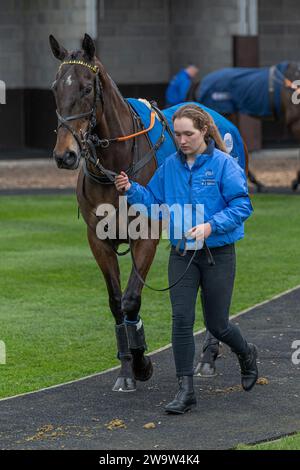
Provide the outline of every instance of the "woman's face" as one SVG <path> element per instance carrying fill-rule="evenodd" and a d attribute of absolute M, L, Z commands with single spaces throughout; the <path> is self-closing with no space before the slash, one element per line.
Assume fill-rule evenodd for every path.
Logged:
<path fill-rule="evenodd" d="M 192 119 L 185 117 L 181 118 L 176 118 L 174 121 L 174 127 L 175 137 L 178 145 L 184 154 L 191 157 L 201 153 L 206 146 L 204 139 L 205 134 L 207 130 L 207 125 L 201 130 L 195 128 Z"/>

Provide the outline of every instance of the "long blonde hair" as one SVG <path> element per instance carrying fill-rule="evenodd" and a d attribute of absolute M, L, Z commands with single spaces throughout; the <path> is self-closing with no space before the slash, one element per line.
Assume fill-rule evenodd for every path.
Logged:
<path fill-rule="evenodd" d="M 206 144 L 208 144 L 211 137 L 215 142 L 217 148 L 226 153 L 227 153 L 226 147 L 219 132 L 217 127 L 214 122 L 211 116 L 205 111 L 201 107 L 194 104 L 188 104 L 179 108 L 174 114 L 172 119 L 174 124 L 175 119 L 184 117 L 188 118 L 192 120 L 195 128 L 201 131 L 207 125 L 207 131 L 204 137 Z"/>

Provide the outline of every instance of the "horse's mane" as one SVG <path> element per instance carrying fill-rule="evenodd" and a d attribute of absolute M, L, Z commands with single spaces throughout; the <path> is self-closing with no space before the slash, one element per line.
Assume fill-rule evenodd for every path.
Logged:
<path fill-rule="evenodd" d="M 107 73 L 97 56 L 95 62 L 99 68 L 100 74 L 100 78 L 104 78 L 104 73 L 108 78 L 109 80 L 111 85 L 117 93 L 124 102 L 124 98 L 118 87 L 114 81 L 108 73 Z M 84 51 L 80 50 L 76 50 L 78 51 L 71 51 L 69 55 L 68 60 L 79 60 L 84 55 Z"/>
<path fill-rule="evenodd" d="M 114 81 L 107 72 L 106 72 L 112 86 L 115 90 L 120 98 L 121 99 L 124 101 L 124 98 L 121 93 L 118 87 Z"/>
<path fill-rule="evenodd" d="M 115 91 L 122 102 L 125 103 L 125 100 L 122 94 L 114 80 L 111 77 L 105 69 L 100 60 L 96 57 L 96 61 L 95 62 L 98 67 L 99 67 L 100 75 L 100 80 L 106 76 L 110 84 Z"/>

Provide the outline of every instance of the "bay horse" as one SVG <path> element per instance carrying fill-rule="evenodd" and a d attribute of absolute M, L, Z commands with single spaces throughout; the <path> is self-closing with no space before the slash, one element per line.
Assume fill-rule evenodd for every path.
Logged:
<path fill-rule="evenodd" d="M 79 208 L 87 227 L 87 235 L 90 248 L 106 282 L 110 309 L 115 321 L 115 333 L 119 358 L 121 367 L 112 391 L 125 392 L 136 391 L 136 381 L 147 381 L 152 377 L 153 369 L 150 357 L 144 354 L 147 348 L 143 323 L 140 316 L 141 304 L 141 295 L 145 280 L 154 258 L 159 238 L 129 238 L 126 225 L 127 238 L 101 239 L 97 237 L 97 227 L 99 220 L 97 209 L 100 205 L 111 204 L 119 211 L 119 195 L 114 184 L 114 177 L 123 170 L 135 180 L 145 186 L 157 168 L 156 160 L 154 156 L 156 145 L 152 145 L 138 118 L 120 92 L 100 61 L 95 55 L 95 46 L 91 37 L 85 34 L 82 44 L 82 50 L 68 52 L 51 34 L 49 40 L 53 54 L 61 63 L 52 86 L 56 102 L 58 123 L 56 144 L 53 153 L 58 168 L 77 170 L 82 157 L 83 162 L 78 175 L 76 194 Z M 129 249 L 121 254 L 131 251 L 133 266 L 124 292 L 121 291 L 120 274 L 118 261 L 119 245 L 124 242 L 129 244 Z M 207 332 L 203 350 L 207 357 L 217 357 L 215 339 Z M 116 218 L 116 232 L 125 232 L 121 221 Z"/>
<path fill-rule="evenodd" d="M 136 390 L 136 380 L 145 381 L 151 378 L 153 369 L 150 357 L 145 355 L 146 345 L 143 323 L 139 315 L 141 304 L 141 293 L 143 285 L 132 268 L 127 286 L 123 294 L 121 290 L 120 273 L 117 255 L 119 244 L 125 240 L 102 240 L 97 237 L 96 228 L 99 218 L 95 216 L 96 209 L 100 204 L 107 203 L 113 204 L 117 209 L 119 201 L 119 195 L 114 185 L 114 176 L 124 170 L 130 175 L 134 174 L 133 160 L 140 161 L 142 156 L 149 153 L 150 147 L 147 137 L 143 135 L 139 136 L 138 147 L 134 138 L 119 141 L 110 139 L 135 134 L 136 126 L 128 105 L 122 97 L 118 89 L 95 54 L 95 45 L 90 36 L 86 34 L 82 43 L 82 50 L 69 52 L 50 34 L 49 40 L 53 55 L 62 62 L 52 87 L 56 99 L 58 123 L 57 139 L 53 154 L 58 167 L 71 170 L 78 169 L 81 157 L 88 151 L 88 158 L 80 170 L 77 182 L 76 194 L 80 211 L 87 226 L 87 234 L 89 245 L 97 263 L 103 274 L 108 292 L 110 309 L 115 319 L 115 330 L 119 359 L 121 363 L 121 369 L 113 387 L 113 391 L 128 392 Z M 137 268 L 141 276 L 145 279 L 154 257 L 159 239 L 132 239 L 131 245 Z M 151 158 L 137 173 L 137 180 L 145 186 L 156 167 L 155 158 Z M 95 147 L 95 139 L 98 135 L 97 143 L 97 151 Z M 129 322 L 124 324 L 124 317 Z"/>

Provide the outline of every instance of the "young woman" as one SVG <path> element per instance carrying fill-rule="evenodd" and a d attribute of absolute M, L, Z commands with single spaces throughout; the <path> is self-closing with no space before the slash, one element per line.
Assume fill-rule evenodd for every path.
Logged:
<path fill-rule="evenodd" d="M 150 208 L 151 204 L 190 204 L 196 210 L 196 204 L 204 204 L 204 222 L 190 228 L 188 235 L 195 241 L 204 239 L 212 254 L 215 264 L 210 264 L 205 249 L 199 249 L 183 279 L 169 292 L 172 306 L 172 344 L 179 389 L 174 399 L 164 409 L 169 413 L 182 414 L 196 404 L 196 398 L 193 387 L 193 366 L 195 349 L 193 331 L 197 295 L 200 287 L 206 327 L 217 339 L 230 347 L 237 355 L 241 369 L 241 380 L 244 390 L 248 391 L 255 385 L 258 375 L 256 360 L 257 352 L 255 345 L 247 342 L 236 325 L 229 322 L 229 312 L 235 276 L 235 242 L 244 236 L 243 222 L 250 216 L 253 210 L 248 194 L 247 184 L 242 168 L 226 153 L 224 144 L 218 131 L 210 116 L 197 105 L 189 104 L 178 109 L 173 118 L 175 135 L 180 150 L 166 159 L 165 163 L 158 168 L 146 187 L 130 181 L 124 172 L 117 176 L 115 183 L 117 190 L 126 195 L 130 204 L 140 203 Z M 170 284 L 175 282 L 185 270 L 195 250 L 187 250 L 185 257 L 176 248 L 178 241 L 170 229 L 171 248 L 168 271 Z"/>

